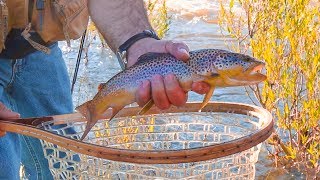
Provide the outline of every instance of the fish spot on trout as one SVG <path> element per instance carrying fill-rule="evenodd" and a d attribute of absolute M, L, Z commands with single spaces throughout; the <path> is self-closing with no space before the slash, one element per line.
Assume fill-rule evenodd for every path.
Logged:
<path fill-rule="evenodd" d="M 99 119 L 103 119 L 104 113 L 110 108 L 112 108 L 112 114 L 110 120 L 125 106 L 135 102 L 135 95 L 142 81 L 151 79 L 151 77 L 158 74 L 164 76 L 168 74 L 175 74 L 181 88 L 186 92 L 191 90 L 192 83 L 201 81 L 210 84 L 210 91 L 205 95 L 203 102 L 199 110 L 205 107 L 212 95 L 215 87 L 242 86 L 256 84 L 266 79 L 266 76 L 260 73 L 261 69 L 264 67 L 264 63 L 250 56 L 219 49 L 202 49 L 189 52 L 190 58 L 187 63 L 177 59 L 172 55 L 165 53 L 148 53 L 139 57 L 137 63 L 129 68 L 119 73 L 106 82 L 99 86 L 99 90 L 93 99 L 77 107 L 76 110 L 86 117 L 87 121 L 86 128 L 81 138 L 82 141 Z M 152 98 L 142 109 L 140 113 L 147 112 L 154 104 Z"/>

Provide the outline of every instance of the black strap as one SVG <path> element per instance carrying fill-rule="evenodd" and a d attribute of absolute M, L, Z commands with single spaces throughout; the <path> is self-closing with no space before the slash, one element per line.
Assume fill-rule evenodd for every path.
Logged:
<path fill-rule="evenodd" d="M 160 39 L 156 34 L 154 31 L 150 30 L 144 30 L 144 31 L 133 36 L 123 43 L 119 48 L 119 52 L 127 51 L 134 43 L 141 39 L 146 38 L 150 38 L 150 37 L 155 39 L 160 40 Z"/>

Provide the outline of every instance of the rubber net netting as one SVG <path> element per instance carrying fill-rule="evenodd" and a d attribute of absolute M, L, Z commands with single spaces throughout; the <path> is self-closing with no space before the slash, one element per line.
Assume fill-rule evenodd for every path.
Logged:
<path fill-rule="evenodd" d="M 263 120 L 252 116 L 229 113 L 201 112 L 191 112 L 186 113 L 174 113 L 151 115 L 135 117 L 116 118 L 111 121 L 99 121 L 89 134 L 84 141 L 90 143 L 98 145 L 122 149 L 139 150 L 176 150 L 208 146 L 214 144 L 230 141 L 248 135 L 257 130 L 261 127 Z M 51 171 L 55 179 L 254 179 L 255 173 L 255 163 L 257 162 L 260 149 L 260 144 L 243 152 L 221 158 L 205 161 L 188 163 L 172 164 L 138 164 L 113 161 L 80 154 L 60 147 L 51 143 L 42 141 L 42 143 L 45 155 L 48 160 Z M 67 125 L 53 126 L 50 122 L 42 125 L 44 129 L 72 138 L 79 138 L 86 127 L 84 122 L 74 123 Z"/>

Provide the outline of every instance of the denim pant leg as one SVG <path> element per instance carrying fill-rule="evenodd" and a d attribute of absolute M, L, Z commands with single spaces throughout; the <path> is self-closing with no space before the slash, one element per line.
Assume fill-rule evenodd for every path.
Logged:
<path fill-rule="evenodd" d="M 51 47 L 51 53 L 48 55 L 41 52 L 36 52 L 29 55 L 22 59 L 18 68 L 13 85 L 11 93 L 12 98 L 16 100 L 17 108 L 22 117 L 26 117 L 45 116 L 69 113 L 73 112 L 72 97 L 71 98 L 69 75 L 68 77 L 67 69 L 60 50 L 56 44 Z M 21 136 L 21 146 L 22 162 L 25 168 L 26 176 L 30 179 L 52 179 L 52 176 L 48 167 L 48 161 L 45 159 L 43 149 L 39 140 L 37 139 L 26 136 Z"/>
<path fill-rule="evenodd" d="M 16 180 L 20 179 L 19 176 L 19 172 L 21 159 L 20 154 L 20 143 L 19 139 L 20 135 L 13 133 L 6 133 L 6 135 L 0 138 L 0 180 Z M 17 111 L 14 100 L 9 96 L 8 91 L 10 88 L 13 78 L 15 61 L 4 59 L 0 59 L 0 101 L 7 106 L 11 110 Z"/>

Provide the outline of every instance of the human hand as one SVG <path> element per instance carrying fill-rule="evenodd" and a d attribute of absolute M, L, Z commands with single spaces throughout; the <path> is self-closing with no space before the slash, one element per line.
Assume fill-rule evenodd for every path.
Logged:
<path fill-rule="evenodd" d="M 12 111 L 6 107 L 3 103 L 0 102 L 0 119 L 13 119 L 21 117 L 19 116 L 21 115 L 17 113 Z"/>
<path fill-rule="evenodd" d="M 14 112 L 7 108 L 4 104 L 0 102 L 0 119 L 13 119 L 18 118 L 21 116 L 18 113 Z M 0 130 L 0 137 L 4 136 L 6 134 L 5 132 Z"/>
<path fill-rule="evenodd" d="M 146 80 L 140 85 L 139 89 L 136 94 L 136 101 L 140 107 L 148 102 L 151 97 L 157 107 L 161 109 L 165 109 L 169 108 L 171 104 L 177 106 L 182 106 L 186 103 L 187 99 L 187 93 L 180 87 L 179 83 L 176 78 L 172 73 L 163 77 L 160 75 L 156 75 L 152 77 L 151 81 Z M 176 42 L 164 40 L 156 40 L 152 38 L 145 38 L 138 41 L 129 48 L 127 52 L 128 54 L 128 67 L 129 67 L 136 63 L 138 58 L 142 55 L 149 52 L 168 53 L 185 62 L 189 60 L 189 49 L 187 45 L 181 42 Z M 209 90 L 209 85 L 203 82 L 196 82 L 192 84 L 192 91 L 201 94 L 206 94 Z"/>

